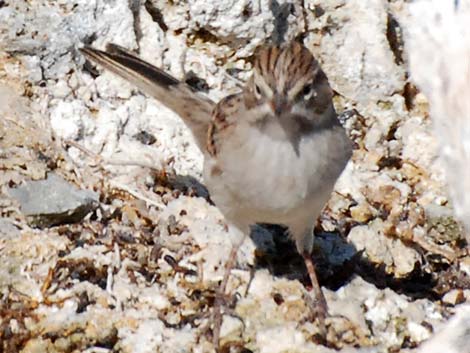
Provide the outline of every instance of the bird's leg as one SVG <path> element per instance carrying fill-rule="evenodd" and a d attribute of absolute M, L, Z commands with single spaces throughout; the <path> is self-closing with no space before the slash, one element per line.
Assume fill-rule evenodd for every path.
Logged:
<path fill-rule="evenodd" d="M 217 351 L 219 350 L 219 346 L 220 332 L 222 324 L 223 318 L 222 307 L 224 306 L 225 296 L 226 289 L 231 272 L 232 268 L 234 267 L 237 256 L 238 251 L 243 243 L 248 233 L 244 232 L 242 237 L 233 245 L 226 263 L 224 275 L 221 283 L 218 289 L 218 293 L 216 294 L 213 315 L 213 344 Z"/>
<path fill-rule="evenodd" d="M 326 328 L 325 321 L 328 311 L 327 303 L 317 278 L 314 264 L 311 257 L 310 253 L 305 250 L 302 254 L 305 263 L 311 282 L 315 298 L 315 305 L 314 312 L 318 321 L 321 335 L 325 338 L 327 333 Z"/>

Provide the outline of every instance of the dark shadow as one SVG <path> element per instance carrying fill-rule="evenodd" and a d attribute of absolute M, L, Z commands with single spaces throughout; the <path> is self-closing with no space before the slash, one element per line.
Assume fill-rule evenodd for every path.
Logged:
<path fill-rule="evenodd" d="M 314 250 L 312 256 L 316 265 L 317 275 L 322 286 L 335 291 L 345 285 L 356 275 L 380 289 L 388 288 L 412 299 L 420 299 L 424 298 L 434 301 L 440 297 L 436 292 L 437 276 L 426 271 L 423 267 L 418 265 L 407 277 L 397 278 L 385 271 L 385 266 L 376 264 L 368 261 L 362 257 L 360 252 L 351 244 L 344 240 L 339 233 L 317 232 Z M 280 226 L 263 224 L 259 226 L 261 230 L 254 227 L 252 231 L 251 237 L 259 251 L 256 257 L 256 269 L 264 268 L 269 270 L 272 275 L 301 281 L 306 287 L 310 287 L 310 280 L 302 258 L 297 251 L 294 242 L 289 239 L 286 232 L 286 228 Z M 272 243 L 271 247 L 267 248 L 268 243 Z"/>
<path fill-rule="evenodd" d="M 365 280 L 380 289 L 390 288 L 398 294 L 402 294 L 414 300 L 417 299 L 428 299 L 432 301 L 438 300 L 440 296 L 435 291 L 435 287 L 437 283 L 436 277 L 429 273 L 425 272 L 423 268 L 416 266 L 412 272 L 403 278 L 397 278 L 385 271 L 385 264 L 375 264 L 358 257 L 355 266 L 355 272 Z"/>
<path fill-rule="evenodd" d="M 191 70 L 191 71 L 187 72 L 185 76 L 184 82 L 190 86 L 195 90 L 200 92 L 207 93 L 209 92 L 209 86 L 206 80 L 196 75 L 196 73 Z"/>
<path fill-rule="evenodd" d="M 373 263 L 362 257 L 360 252 L 337 232 L 325 232 L 316 230 L 315 245 L 312 256 L 316 267 L 317 275 L 322 286 L 335 291 L 350 282 L 355 274 L 380 289 L 388 288 L 412 299 L 428 299 L 434 301 L 440 298 L 441 294 L 438 289 L 440 283 L 439 278 L 446 276 L 445 284 L 456 282 L 465 282 L 464 288 L 470 287 L 470 279 L 466 281 L 460 279 L 456 281 L 452 279 L 456 272 L 449 269 L 445 265 L 438 273 L 426 270 L 426 265 L 417 264 L 414 270 L 406 277 L 398 278 L 386 272 L 384 264 Z M 269 224 L 260 224 L 252 227 L 250 236 L 256 247 L 255 269 L 268 269 L 273 276 L 284 277 L 288 279 L 301 281 L 306 287 L 310 287 L 310 281 L 302 256 L 298 253 L 294 243 L 287 235 L 287 230 L 284 226 Z M 174 175 L 169 177 L 167 181 L 171 187 L 184 193 L 203 197 L 212 203 L 207 190 L 198 180 L 191 176 Z"/>
<path fill-rule="evenodd" d="M 168 187 L 174 190 L 177 190 L 186 195 L 196 196 L 204 198 L 212 204 L 214 203 L 210 199 L 209 193 L 206 187 L 194 177 L 190 175 L 167 174 L 163 177 L 156 181 L 156 184 Z"/>
<path fill-rule="evenodd" d="M 256 257 L 256 268 L 266 268 L 275 276 L 284 277 L 292 280 L 296 279 L 300 281 L 306 286 L 310 286 L 310 280 L 302 257 L 298 252 L 294 242 L 288 237 L 286 228 L 281 226 L 269 224 L 263 224 L 258 226 L 260 228 L 253 227 L 251 238 L 259 250 Z M 354 272 L 354 265 L 357 252 L 353 245 L 349 244 L 338 235 L 340 234 L 323 232 L 316 234 L 314 251 L 312 255 L 315 264 L 318 277 L 321 284 L 332 290 L 336 290 L 350 281 Z M 271 248 L 265 247 L 271 242 Z"/>

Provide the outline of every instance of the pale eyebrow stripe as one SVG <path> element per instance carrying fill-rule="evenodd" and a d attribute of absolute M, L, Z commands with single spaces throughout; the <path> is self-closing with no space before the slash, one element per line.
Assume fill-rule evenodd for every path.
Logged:
<path fill-rule="evenodd" d="M 293 100 L 303 87 L 310 79 L 305 79 L 305 77 L 309 77 L 304 75 L 296 83 L 291 89 L 287 92 L 289 100 Z M 311 82 L 314 82 L 316 77 L 319 72 L 320 69 L 318 65 L 317 65 L 313 74 L 311 77 Z"/>
<path fill-rule="evenodd" d="M 267 93 L 268 97 L 269 98 L 271 98 L 273 96 L 273 92 L 271 88 L 265 80 L 263 75 L 256 72 L 255 73 L 255 84 L 259 84 L 261 85 L 263 90 Z"/>

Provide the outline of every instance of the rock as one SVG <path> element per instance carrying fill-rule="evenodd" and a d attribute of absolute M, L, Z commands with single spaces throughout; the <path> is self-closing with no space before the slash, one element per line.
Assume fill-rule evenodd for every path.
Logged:
<path fill-rule="evenodd" d="M 20 232 L 15 226 L 10 219 L 0 219 L 0 239 L 8 239 L 16 237 L 20 235 Z"/>
<path fill-rule="evenodd" d="M 442 299 L 443 302 L 449 305 L 455 306 L 455 305 L 463 303 L 466 299 L 464 293 L 461 289 L 453 289 L 444 295 Z"/>
<path fill-rule="evenodd" d="M 392 273 L 397 277 L 405 277 L 413 271 L 415 264 L 420 262 L 420 255 L 413 249 L 404 245 L 399 239 L 392 239 L 384 235 L 382 230 L 384 226 L 382 221 L 377 219 L 366 225 L 357 226 L 351 229 L 348 238 L 358 251 L 364 250 L 364 256 L 371 262 L 385 265 L 385 272 Z"/>
<path fill-rule="evenodd" d="M 97 208 L 98 204 L 98 194 L 89 190 L 80 190 L 56 174 L 49 174 L 47 179 L 38 181 L 30 181 L 17 188 L 11 188 L 8 190 L 10 195 L 20 203 L 21 209 L 31 226 L 43 228 L 66 223 L 80 222 L 87 214 Z"/>
<path fill-rule="evenodd" d="M 335 351 L 320 345 L 316 345 L 311 342 L 306 341 L 301 332 L 299 332 L 293 323 L 284 325 L 275 326 L 258 333 L 256 337 L 257 345 L 260 349 L 260 353 L 281 353 L 285 352 L 300 353 L 305 353 L 309 352 L 318 353 L 331 353 Z"/>
<path fill-rule="evenodd" d="M 411 75 L 418 86 L 428 98 L 436 135 L 440 143 L 440 148 L 439 152 L 446 169 L 449 187 L 457 216 L 464 222 L 467 228 L 467 242 L 470 241 L 469 231 L 470 225 L 470 199 L 467 195 L 470 188 L 469 168 L 470 154 L 467 143 L 470 137 L 470 107 L 469 103 L 470 89 L 470 82 L 468 78 L 468 57 L 470 49 L 470 30 L 468 24 L 468 20 L 470 13 L 470 7 L 467 2 L 459 1 L 417 1 L 410 5 L 410 15 L 406 25 L 405 37 L 409 44 L 410 71 Z"/>
<path fill-rule="evenodd" d="M 408 75 L 408 52 L 416 48 L 401 40 L 401 32 L 425 19 L 418 18 L 409 26 L 410 9 L 420 1 L 394 0 L 304 0 L 196 0 L 192 1 L 138 0 L 55 1 L 41 0 L 30 2 L 0 1 L 0 78 L 13 87 L 22 100 L 11 100 L 0 86 L 0 214 L 13 222 L 0 222 L 4 234 L 0 235 L 0 298 L 0 309 L 16 315 L 0 331 L 12 332 L 7 344 L 21 341 L 27 351 L 69 350 L 84 351 L 93 346 L 132 352 L 214 352 L 210 337 L 212 303 L 233 241 L 240 235 L 228 227 L 204 190 L 194 196 L 188 175 L 201 182 L 202 157 L 182 119 L 116 76 L 84 61 L 76 48 L 86 44 L 102 49 L 108 41 L 120 44 L 181 80 L 191 78 L 197 89 L 215 101 L 237 91 L 252 73 L 252 54 L 256 45 L 282 38 L 303 40 L 322 64 L 336 93 L 335 102 L 339 112 L 345 109 L 356 112 L 341 115 L 357 148 L 317 227 L 314 258 L 321 252 L 318 274 L 330 309 L 328 347 L 316 344 L 318 327 L 311 317 L 306 297 L 312 299 L 301 258 L 282 233 L 259 226 L 241 248 L 226 291 L 238 300 L 233 312 L 224 317 L 225 351 L 287 352 L 355 352 L 414 351 L 455 308 L 434 298 L 430 286 L 418 293 L 408 291 L 406 283 L 417 273 L 441 276 L 442 267 L 431 264 L 436 246 L 419 248 L 420 243 L 454 248 L 456 237 L 441 237 L 455 224 L 440 220 L 433 235 L 426 237 L 429 218 L 447 216 L 432 205 L 450 208 L 443 190 L 444 179 L 436 161 L 437 145 L 428 116 L 428 99 L 413 86 L 414 72 Z M 63 236 L 56 227 L 32 232 L 5 193 L 9 185 L 21 185 L 26 180 L 42 180 L 53 169 L 69 180 L 68 173 L 81 173 L 84 184 L 95 185 L 86 174 L 109 181 L 113 190 L 103 189 L 103 215 L 82 226 L 59 227 L 80 234 L 80 239 Z M 63 149 L 50 138 L 72 140 L 102 158 L 104 169 L 89 169 L 91 158 L 78 148 Z M 430 1 L 424 7 L 438 9 L 449 6 L 445 19 L 466 14 L 463 1 Z M 360 278 L 356 273 L 356 247 L 379 272 Z M 468 255 L 448 270 L 470 273 Z M 72 271 L 75 263 L 84 263 L 99 276 Z M 422 70 L 441 53 L 435 50 L 419 63 Z M 177 178 L 162 186 L 160 174 L 173 175 Z M 81 310 L 82 293 L 87 292 L 86 311 Z M 76 188 L 69 185 L 61 195 L 77 193 Z M 394 276 L 392 291 L 382 279 Z M 466 173 L 452 172 L 463 184 Z M 57 145 L 57 154 L 40 147 Z M 156 139 L 136 138 L 142 131 Z M 32 305 L 47 301 L 65 305 Z M 111 339 L 96 334 L 107 330 Z M 133 200 L 124 190 L 136 191 Z M 428 33 L 446 33 L 437 27 Z M 459 298 L 448 294 L 450 303 Z M 62 160 L 71 161 L 65 169 Z M 467 299 L 470 291 L 462 289 Z M 17 351 L 9 345 L 6 351 Z"/>
<path fill-rule="evenodd" d="M 405 74 L 403 67 L 397 64 L 387 41 L 387 19 L 386 2 L 379 0 L 374 0 L 366 2 L 359 0 L 347 1 L 339 0 L 326 2 L 319 0 L 314 0 L 314 5 L 323 7 L 329 14 L 322 16 L 321 21 L 312 21 L 311 27 L 326 20 L 322 29 L 326 32 L 334 33 L 334 35 L 324 35 L 323 31 L 318 31 L 321 43 L 320 56 L 324 60 L 323 67 L 331 81 L 334 89 L 340 93 L 362 104 L 367 104 L 371 101 L 382 100 L 403 87 Z"/>
<path fill-rule="evenodd" d="M 223 341 L 234 341 L 243 333 L 244 325 L 243 321 L 239 318 L 234 317 L 230 316 L 224 316 L 223 321 L 221 328 L 220 335 Z"/>
<path fill-rule="evenodd" d="M 380 290 L 372 284 L 365 282 L 361 277 L 354 277 L 349 283 L 332 295 L 331 301 L 335 302 L 336 306 L 331 311 L 332 317 L 339 315 L 347 317 L 350 321 L 354 323 L 363 331 L 367 338 L 369 330 L 374 333 L 374 337 L 381 337 L 380 341 L 387 346 L 400 345 L 408 336 L 415 338 L 417 342 L 428 338 L 431 334 L 429 330 L 423 322 L 425 319 L 429 323 L 432 317 L 438 317 L 437 307 L 427 300 L 421 300 L 411 301 L 407 300 L 405 296 L 398 294 L 388 289 Z"/>
<path fill-rule="evenodd" d="M 351 210 L 351 217 L 356 221 L 360 223 L 365 223 L 369 221 L 373 217 L 373 213 L 371 209 L 367 204 L 363 203 L 361 203 L 361 204 L 357 206 L 351 207 L 350 212 Z"/>
<path fill-rule="evenodd" d="M 443 326 L 442 330 L 435 335 L 432 339 L 422 345 L 418 352 L 421 353 L 439 353 L 443 352 L 450 353 L 470 353 L 470 347 L 468 343 L 470 342 L 470 305 L 466 305 L 458 308 L 456 315 L 446 324 Z"/>
<path fill-rule="evenodd" d="M 461 271 L 470 276 L 470 259 L 469 257 L 466 257 L 460 262 L 459 266 Z"/>

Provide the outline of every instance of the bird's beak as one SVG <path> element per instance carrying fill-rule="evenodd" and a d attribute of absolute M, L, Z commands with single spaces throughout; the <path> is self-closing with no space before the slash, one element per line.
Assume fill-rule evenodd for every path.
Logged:
<path fill-rule="evenodd" d="M 269 106 L 271 110 L 272 114 L 278 117 L 282 115 L 288 108 L 288 104 L 285 98 L 281 96 L 276 94 L 273 98 L 269 103 Z"/>

